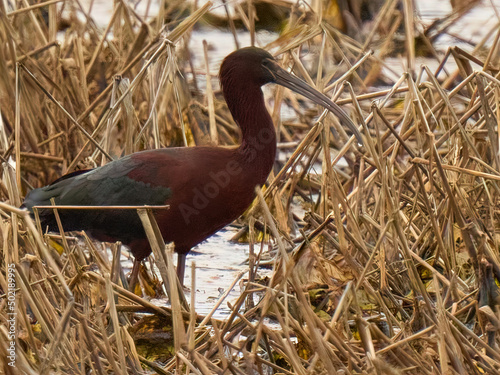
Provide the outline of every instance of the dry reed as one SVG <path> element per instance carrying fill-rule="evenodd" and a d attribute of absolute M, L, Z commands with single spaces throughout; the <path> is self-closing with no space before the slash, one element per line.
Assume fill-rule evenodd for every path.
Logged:
<path fill-rule="evenodd" d="M 363 39 L 354 32 L 343 34 L 333 24 L 352 30 L 350 22 L 331 7 L 279 4 L 289 15 L 279 37 L 267 47 L 283 56 L 283 64 L 291 66 L 295 73 L 327 93 L 354 117 L 365 137 L 365 144 L 359 147 L 331 115 L 311 109 L 291 93 L 278 88 L 270 108 L 283 149 L 293 150 L 286 162 L 280 164 L 241 221 L 240 239 L 247 233 L 250 244 L 249 270 L 242 293 L 224 322 L 197 315 L 185 299 L 181 288 L 168 288 L 173 308 L 157 306 L 127 290 L 120 264 L 121 244 L 112 244 L 113 259 L 109 259 L 104 245 L 94 243 L 82 232 L 83 241 L 71 236 L 48 234 L 19 207 L 28 189 L 45 185 L 66 172 L 102 164 L 121 155 L 145 149 L 217 142 L 221 145 L 237 144 L 238 133 L 215 85 L 207 84 L 207 97 L 192 89 L 198 81 L 187 47 L 194 24 L 215 22 L 208 5 L 197 9 L 182 2 L 163 3 L 158 16 L 144 19 L 127 2 L 116 2 L 108 26 L 102 31 L 78 1 L 18 2 L 20 9 L 6 9 L 6 2 L 0 2 L 0 173 L 0 237 L 2 252 L 0 279 L 0 367 L 5 374 L 159 373 L 228 374 L 500 374 L 500 315 L 499 196 L 500 164 L 498 127 L 500 123 L 499 24 L 469 51 L 453 46 L 444 55 L 434 47 L 436 39 L 478 3 L 455 9 L 447 18 L 422 30 L 410 1 L 383 1 Z M 163 282 L 175 286 L 170 244 L 165 245 L 149 208 L 139 209 Z M 235 25 L 242 23 L 255 41 L 260 1 L 224 2 L 230 29 L 239 44 Z M 258 269 L 268 240 L 274 246 L 274 273 L 270 280 L 258 280 Z M 158 323 L 160 333 L 145 336 L 137 320 L 145 315 Z M 406 71 L 400 76 L 387 64 L 387 56 L 404 55 Z M 439 67 L 434 71 L 415 60 L 424 48 Z M 293 121 L 280 121 L 281 107 L 286 104 L 297 114 Z M 9 325 L 12 291 L 17 311 L 14 332 Z M 205 75 L 210 78 L 209 52 L 205 47 Z M 291 208 L 302 205 L 307 214 L 299 218 Z M 157 351 L 138 344 L 143 336 Z M 280 328 L 272 329 L 265 323 L 271 318 Z M 11 340 L 15 348 L 15 359 L 9 359 Z"/>

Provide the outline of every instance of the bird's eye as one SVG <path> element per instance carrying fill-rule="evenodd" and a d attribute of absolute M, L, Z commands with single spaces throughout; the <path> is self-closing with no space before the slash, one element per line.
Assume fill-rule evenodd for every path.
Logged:
<path fill-rule="evenodd" d="M 270 59 L 267 58 L 262 61 L 262 65 L 265 67 L 270 67 L 272 65 L 273 61 Z"/>

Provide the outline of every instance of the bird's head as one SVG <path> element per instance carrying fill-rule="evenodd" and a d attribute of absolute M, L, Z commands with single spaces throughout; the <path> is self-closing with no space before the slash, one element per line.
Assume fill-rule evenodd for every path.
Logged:
<path fill-rule="evenodd" d="M 231 100 L 230 96 L 235 94 L 242 95 L 245 91 L 252 92 L 256 88 L 268 83 L 275 83 L 290 89 L 308 98 L 315 103 L 320 105 L 332 112 L 339 118 L 342 124 L 347 126 L 354 134 L 361 145 L 362 143 L 362 138 L 356 126 L 349 117 L 338 105 L 334 103 L 326 96 L 309 85 L 304 81 L 281 68 L 272 55 L 263 49 L 255 47 L 247 47 L 238 50 L 228 55 L 224 60 L 221 66 L 219 75 L 222 88 L 226 98 L 226 101 Z"/>
<path fill-rule="evenodd" d="M 254 47 L 247 47 L 235 51 L 227 56 L 224 60 L 221 66 L 219 76 L 223 87 L 229 84 L 235 80 L 242 81 L 249 85 L 256 85 L 261 86 L 267 83 L 275 82 L 275 72 L 281 68 L 277 63 L 273 56 L 268 52 L 260 48 Z"/>

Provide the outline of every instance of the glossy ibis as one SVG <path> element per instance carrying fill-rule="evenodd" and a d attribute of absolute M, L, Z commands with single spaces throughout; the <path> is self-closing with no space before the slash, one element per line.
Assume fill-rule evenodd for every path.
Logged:
<path fill-rule="evenodd" d="M 259 48 L 250 47 L 235 51 L 225 58 L 220 69 L 220 80 L 224 97 L 235 121 L 241 129 L 242 139 L 239 147 L 231 148 L 212 147 L 168 148 L 139 152 L 126 156 L 95 169 L 70 173 L 43 188 L 35 189 L 27 195 L 23 205 L 30 210 L 36 205 L 50 205 L 50 199 L 54 198 L 56 205 L 112 206 L 117 205 L 170 205 L 171 209 L 155 211 L 155 217 L 165 241 L 173 241 L 178 255 L 177 275 L 183 281 L 186 254 L 195 246 L 240 216 L 252 202 L 256 185 L 264 184 L 273 166 L 276 152 L 276 137 L 273 123 L 264 102 L 261 86 L 268 83 L 277 83 L 299 93 L 334 113 L 356 136 L 361 144 L 361 136 L 354 124 L 341 108 L 333 103 L 324 95 L 281 68 L 269 53 Z M 133 278 L 140 262 L 152 252 L 137 213 L 133 210 L 58 210 L 65 231 L 85 230 L 96 239 L 103 241 L 120 241 L 129 247 L 135 258 Z M 52 209 L 39 210 L 42 226 L 52 231 L 59 231 Z"/>

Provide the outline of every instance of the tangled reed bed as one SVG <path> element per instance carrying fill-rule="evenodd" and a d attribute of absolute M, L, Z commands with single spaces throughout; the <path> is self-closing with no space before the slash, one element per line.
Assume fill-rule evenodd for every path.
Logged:
<path fill-rule="evenodd" d="M 287 160 L 278 164 L 265 189 L 242 219 L 241 237 L 250 242 L 249 270 L 229 318 L 223 322 L 197 315 L 176 288 L 172 288 L 170 309 L 128 292 L 119 261 L 121 244 L 111 244 L 112 256 L 82 233 L 83 242 L 67 235 L 47 234 L 19 208 L 26 190 L 49 183 L 61 175 L 83 167 L 103 164 L 114 157 L 144 149 L 176 145 L 235 144 L 239 135 L 213 81 L 202 94 L 198 89 L 202 74 L 190 59 L 188 44 L 193 25 L 210 28 L 209 4 L 196 10 L 179 2 L 161 7 L 157 16 L 144 18 L 125 2 L 117 2 L 107 28 L 100 30 L 78 1 L 49 2 L 8 9 L 0 2 L 0 147 L 2 162 L 0 229 L 2 247 L 0 347 L 0 361 L 4 374 L 161 373 L 308 374 L 495 374 L 500 373 L 499 334 L 500 274 L 498 208 L 500 169 L 498 126 L 499 116 L 498 24 L 468 51 L 454 46 L 443 53 L 433 48 L 437 37 L 478 3 L 474 2 L 452 12 L 447 18 L 424 29 L 413 15 L 413 2 L 383 1 L 363 35 L 343 34 L 331 25 L 350 30 L 349 21 L 328 9 L 289 6 L 286 25 L 270 47 L 298 75 L 329 93 L 360 125 L 366 141 L 361 147 L 346 135 L 333 117 L 318 113 L 290 93 L 276 87 L 269 104 Z M 140 209 L 162 279 L 173 281 L 171 245 L 163 244 L 150 211 Z M 255 38 L 257 1 L 250 7 L 232 3 L 225 5 Z M 272 279 L 260 280 L 257 272 L 266 243 L 272 244 L 276 253 Z M 393 81 L 384 58 L 400 54 L 408 70 Z M 152 336 L 136 322 L 147 312 L 162 328 Z M 439 68 L 416 67 L 416 55 L 424 49 Z M 296 113 L 294 121 L 280 120 L 280 107 L 287 105 Z M 161 349 L 153 354 L 139 344 L 142 337 Z M 269 318 L 279 323 L 279 330 L 265 324 Z M 293 209 L 299 205 L 306 211 L 302 218 Z M 230 29 L 236 30 L 231 16 L 227 21 Z M 206 79 L 215 74 L 205 69 Z M 9 323 L 16 311 L 15 326 Z"/>

